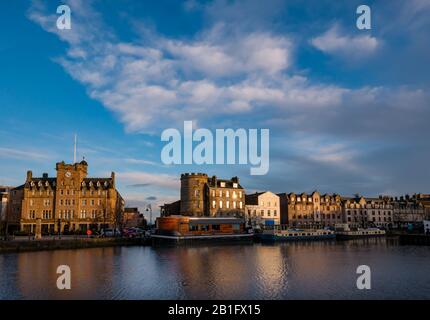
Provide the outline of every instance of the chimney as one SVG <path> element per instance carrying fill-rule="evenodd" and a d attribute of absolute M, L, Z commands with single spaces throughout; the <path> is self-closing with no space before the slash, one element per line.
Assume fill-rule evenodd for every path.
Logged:
<path fill-rule="evenodd" d="M 32 180 L 32 171 L 30 170 L 28 171 L 27 172 L 27 179 L 25 180 L 30 181 Z"/>
<path fill-rule="evenodd" d="M 46 179 L 48 178 L 48 173 L 43 173 L 43 178 Z"/>
<path fill-rule="evenodd" d="M 239 183 L 239 179 L 236 175 L 234 178 L 233 176 L 231 180 L 236 183 Z"/>

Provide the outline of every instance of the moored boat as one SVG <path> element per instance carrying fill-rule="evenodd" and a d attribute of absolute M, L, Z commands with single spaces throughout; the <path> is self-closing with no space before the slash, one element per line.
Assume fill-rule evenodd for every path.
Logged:
<path fill-rule="evenodd" d="M 330 240 L 335 239 L 336 236 L 334 232 L 330 230 L 320 229 L 283 229 L 275 228 L 271 230 L 265 230 L 258 235 L 262 241 L 309 241 L 326 240 Z"/>
<path fill-rule="evenodd" d="M 344 224 L 345 225 L 336 225 L 335 230 L 336 238 L 339 240 L 346 240 L 359 238 L 374 237 L 378 237 L 385 236 L 386 234 L 385 230 L 383 230 L 376 228 L 357 228 L 351 229 L 348 225 Z"/>

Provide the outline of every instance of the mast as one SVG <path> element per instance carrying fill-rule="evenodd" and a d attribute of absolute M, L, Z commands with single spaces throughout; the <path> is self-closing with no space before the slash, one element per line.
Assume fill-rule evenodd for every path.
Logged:
<path fill-rule="evenodd" d="M 72 163 L 76 163 L 77 147 L 77 134 L 75 134 L 74 137 L 74 162 Z"/>

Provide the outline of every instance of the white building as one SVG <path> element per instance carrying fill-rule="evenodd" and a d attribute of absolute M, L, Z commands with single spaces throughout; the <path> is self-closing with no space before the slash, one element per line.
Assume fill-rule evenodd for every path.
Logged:
<path fill-rule="evenodd" d="M 0 221 L 5 221 L 6 219 L 6 212 L 9 195 L 9 193 L 10 187 L 4 187 L 0 186 Z"/>
<path fill-rule="evenodd" d="M 426 234 L 430 234 L 430 220 L 425 220 L 423 221 L 424 227 L 424 233 Z"/>
<path fill-rule="evenodd" d="M 279 196 L 269 191 L 265 192 L 255 193 L 250 195 L 246 195 L 245 200 L 245 210 L 246 218 L 251 220 L 252 224 L 264 224 L 272 220 L 275 225 L 280 225 L 280 200 Z"/>

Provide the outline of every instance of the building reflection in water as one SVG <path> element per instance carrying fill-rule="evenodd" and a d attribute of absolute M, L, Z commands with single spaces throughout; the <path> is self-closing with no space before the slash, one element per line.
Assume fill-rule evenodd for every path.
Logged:
<path fill-rule="evenodd" d="M 84 249 L 11 254 L 0 255 L 0 299 L 333 299 L 430 298 L 428 267 L 430 263 L 430 247 L 416 247 L 412 250 L 406 246 L 398 246 L 381 239 L 372 241 L 278 243 L 270 245 L 257 244 L 251 245 L 200 245 L 177 247 L 127 247 Z M 372 289 L 365 292 L 356 288 L 356 267 L 362 264 L 369 265 L 372 270 Z M 56 286 L 57 277 L 56 270 L 58 265 L 70 265 L 72 273 L 72 290 L 58 290 Z"/>
<path fill-rule="evenodd" d="M 31 252 L 21 253 L 17 255 L 17 285 L 21 294 L 24 299 L 31 299 L 35 297 L 39 299 L 93 299 L 101 294 L 98 290 L 102 289 L 106 295 L 113 294 L 112 286 L 114 265 L 116 263 L 115 254 L 115 248 L 97 248 L 99 249 L 76 250 L 65 250 L 38 252 Z M 59 276 L 56 272 L 59 265 L 68 265 L 71 269 L 71 280 L 72 290 L 59 290 L 56 285 L 56 281 Z"/>

